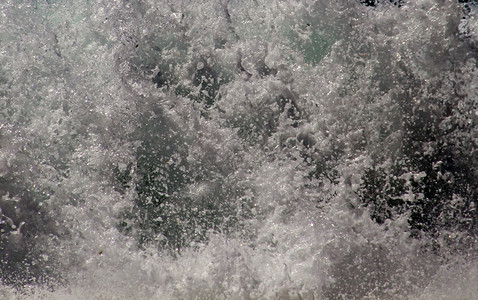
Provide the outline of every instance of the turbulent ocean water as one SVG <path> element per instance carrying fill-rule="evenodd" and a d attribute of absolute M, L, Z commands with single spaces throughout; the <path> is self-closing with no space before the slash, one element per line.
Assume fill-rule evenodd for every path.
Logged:
<path fill-rule="evenodd" d="M 395 1 L 323 0 L 115 0 L 26 0 L 2 0 L 0 10 L 0 299 L 478 299 L 478 5 L 476 1 L 434 0 Z"/>

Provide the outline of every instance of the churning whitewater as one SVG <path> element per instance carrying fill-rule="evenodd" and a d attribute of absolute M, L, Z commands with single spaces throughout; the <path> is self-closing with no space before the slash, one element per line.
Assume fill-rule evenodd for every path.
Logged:
<path fill-rule="evenodd" d="M 363 1 L 359 0 L 163 0 L 114 1 L 2 0 L 0 12 L 0 299 L 476 299 L 478 275 L 478 3 L 472 0 Z"/>

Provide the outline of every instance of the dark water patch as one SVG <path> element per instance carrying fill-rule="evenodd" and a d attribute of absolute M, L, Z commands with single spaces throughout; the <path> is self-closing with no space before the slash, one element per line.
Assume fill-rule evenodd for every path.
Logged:
<path fill-rule="evenodd" d="M 381 224 L 387 219 L 394 219 L 403 214 L 408 214 L 411 235 L 419 237 L 423 234 L 439 238 L 444 231 L 457 233 L 460 237 L 467 236 L 471 239 L 477 235 L 478 215 L 477 210 L 478 200 L 478 181 L 476 177 L 478 173 L 478 157 L 476 153 L 477 141 L 474 137 L 476 118 L 471 112 L 477 109 L 475 100 L 467 99 L 456 96 L 443 99 L 434 98 L 429 100 L 426 105 L 418 106 L 414 104 L 409 108 L 402 106 L 404 113 L 402 122 L 404 133 L 399 157 L 391 161 L 384 162 L 365 170 L 358 194 L 363 204 L 370 208 L 371 218 Z"/>
<path fill-rule="evenodd" d="M 144 117 L 149 120 L 137 131 L 138 139 L 141 143 L 137 150 L 136 161 L 130 164 L 123 170 L 115 169 L 117 185 L 124 192 L 130 189 L 134 190 L 135 196 L 132 207 L 126 209 L 120 217 L 119 229 L 125 234 L 130 235 L 136 238 L 141 248 L 154 245 L 160 250 L 165 250 L 174 255 L 179 254 L 185 248 L 207 242 L 210 233 L 223 233 L 228 234 L 239 230 L 240 220 L 244 220 L 251 205 L 238 200 L 242 195 L 242 191 L 216 174 L 215 166 L 198 165 L 189 163 L 187 159 L 188 153 L 188 141 L 183 138 L 181 129 L 177 128 L 160 115 Z"/>
<path fill-rule="evenodd" d="M 51 287 L 63 281 L 57 270 L 59 264 L 50 252 L 48 240 L 54 241 L 59 234 L 54 218 L 54 214 L 47 207 L 47 196 L 26 185 L 19 185 L 15 177 L 6 176 L 0 179 L 0 280 L 3 284 L 8 285 L 20 290 L 31 285 L 38 285 Z"/>
<path fill-rule="evenodd" d="M 369 6 L 374 7 L 381 3 L 383 1 L 377 0 L 360 0 L 360 3 L 366 5 L 364 6 Z M 391 3 L 396 6 L 400 7 L 403 5 L 403 1 L 401 0 L 387 0 Z"/>

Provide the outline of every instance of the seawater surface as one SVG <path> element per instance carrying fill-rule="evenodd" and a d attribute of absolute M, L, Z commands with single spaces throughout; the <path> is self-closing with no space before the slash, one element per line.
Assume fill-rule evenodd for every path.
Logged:
<path fill-rule="evenodd" d="M 478 275 L 477 239 L 478 227 L 478 9 L 476 1 L 432 0 L 401 1 L 243 0 L 164 0 L 118 1 L 2 0 L 0 12 L 0 299 L 476 299 Z"/>

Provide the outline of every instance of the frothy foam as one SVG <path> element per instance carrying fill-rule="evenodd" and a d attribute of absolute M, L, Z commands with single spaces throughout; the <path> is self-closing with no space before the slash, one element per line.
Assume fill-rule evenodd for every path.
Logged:
<path fill-rule="evenodd" d="M 38 1 L 20 5 L 9 0 L 1 5 L 0 62 L 0 260 L 1 297 L 7 299 L 444 299 L 472 299 L 476 292 L 476 234 L 475 165 L 477 77 L 476 46 L 476 6 L 466 9 L 453 1 L 422 0 L 394 5 L 386 1 L 368 7 L 357 1 L 203 1 L 191 3 L 164 1 L 73 3 Z"/>

